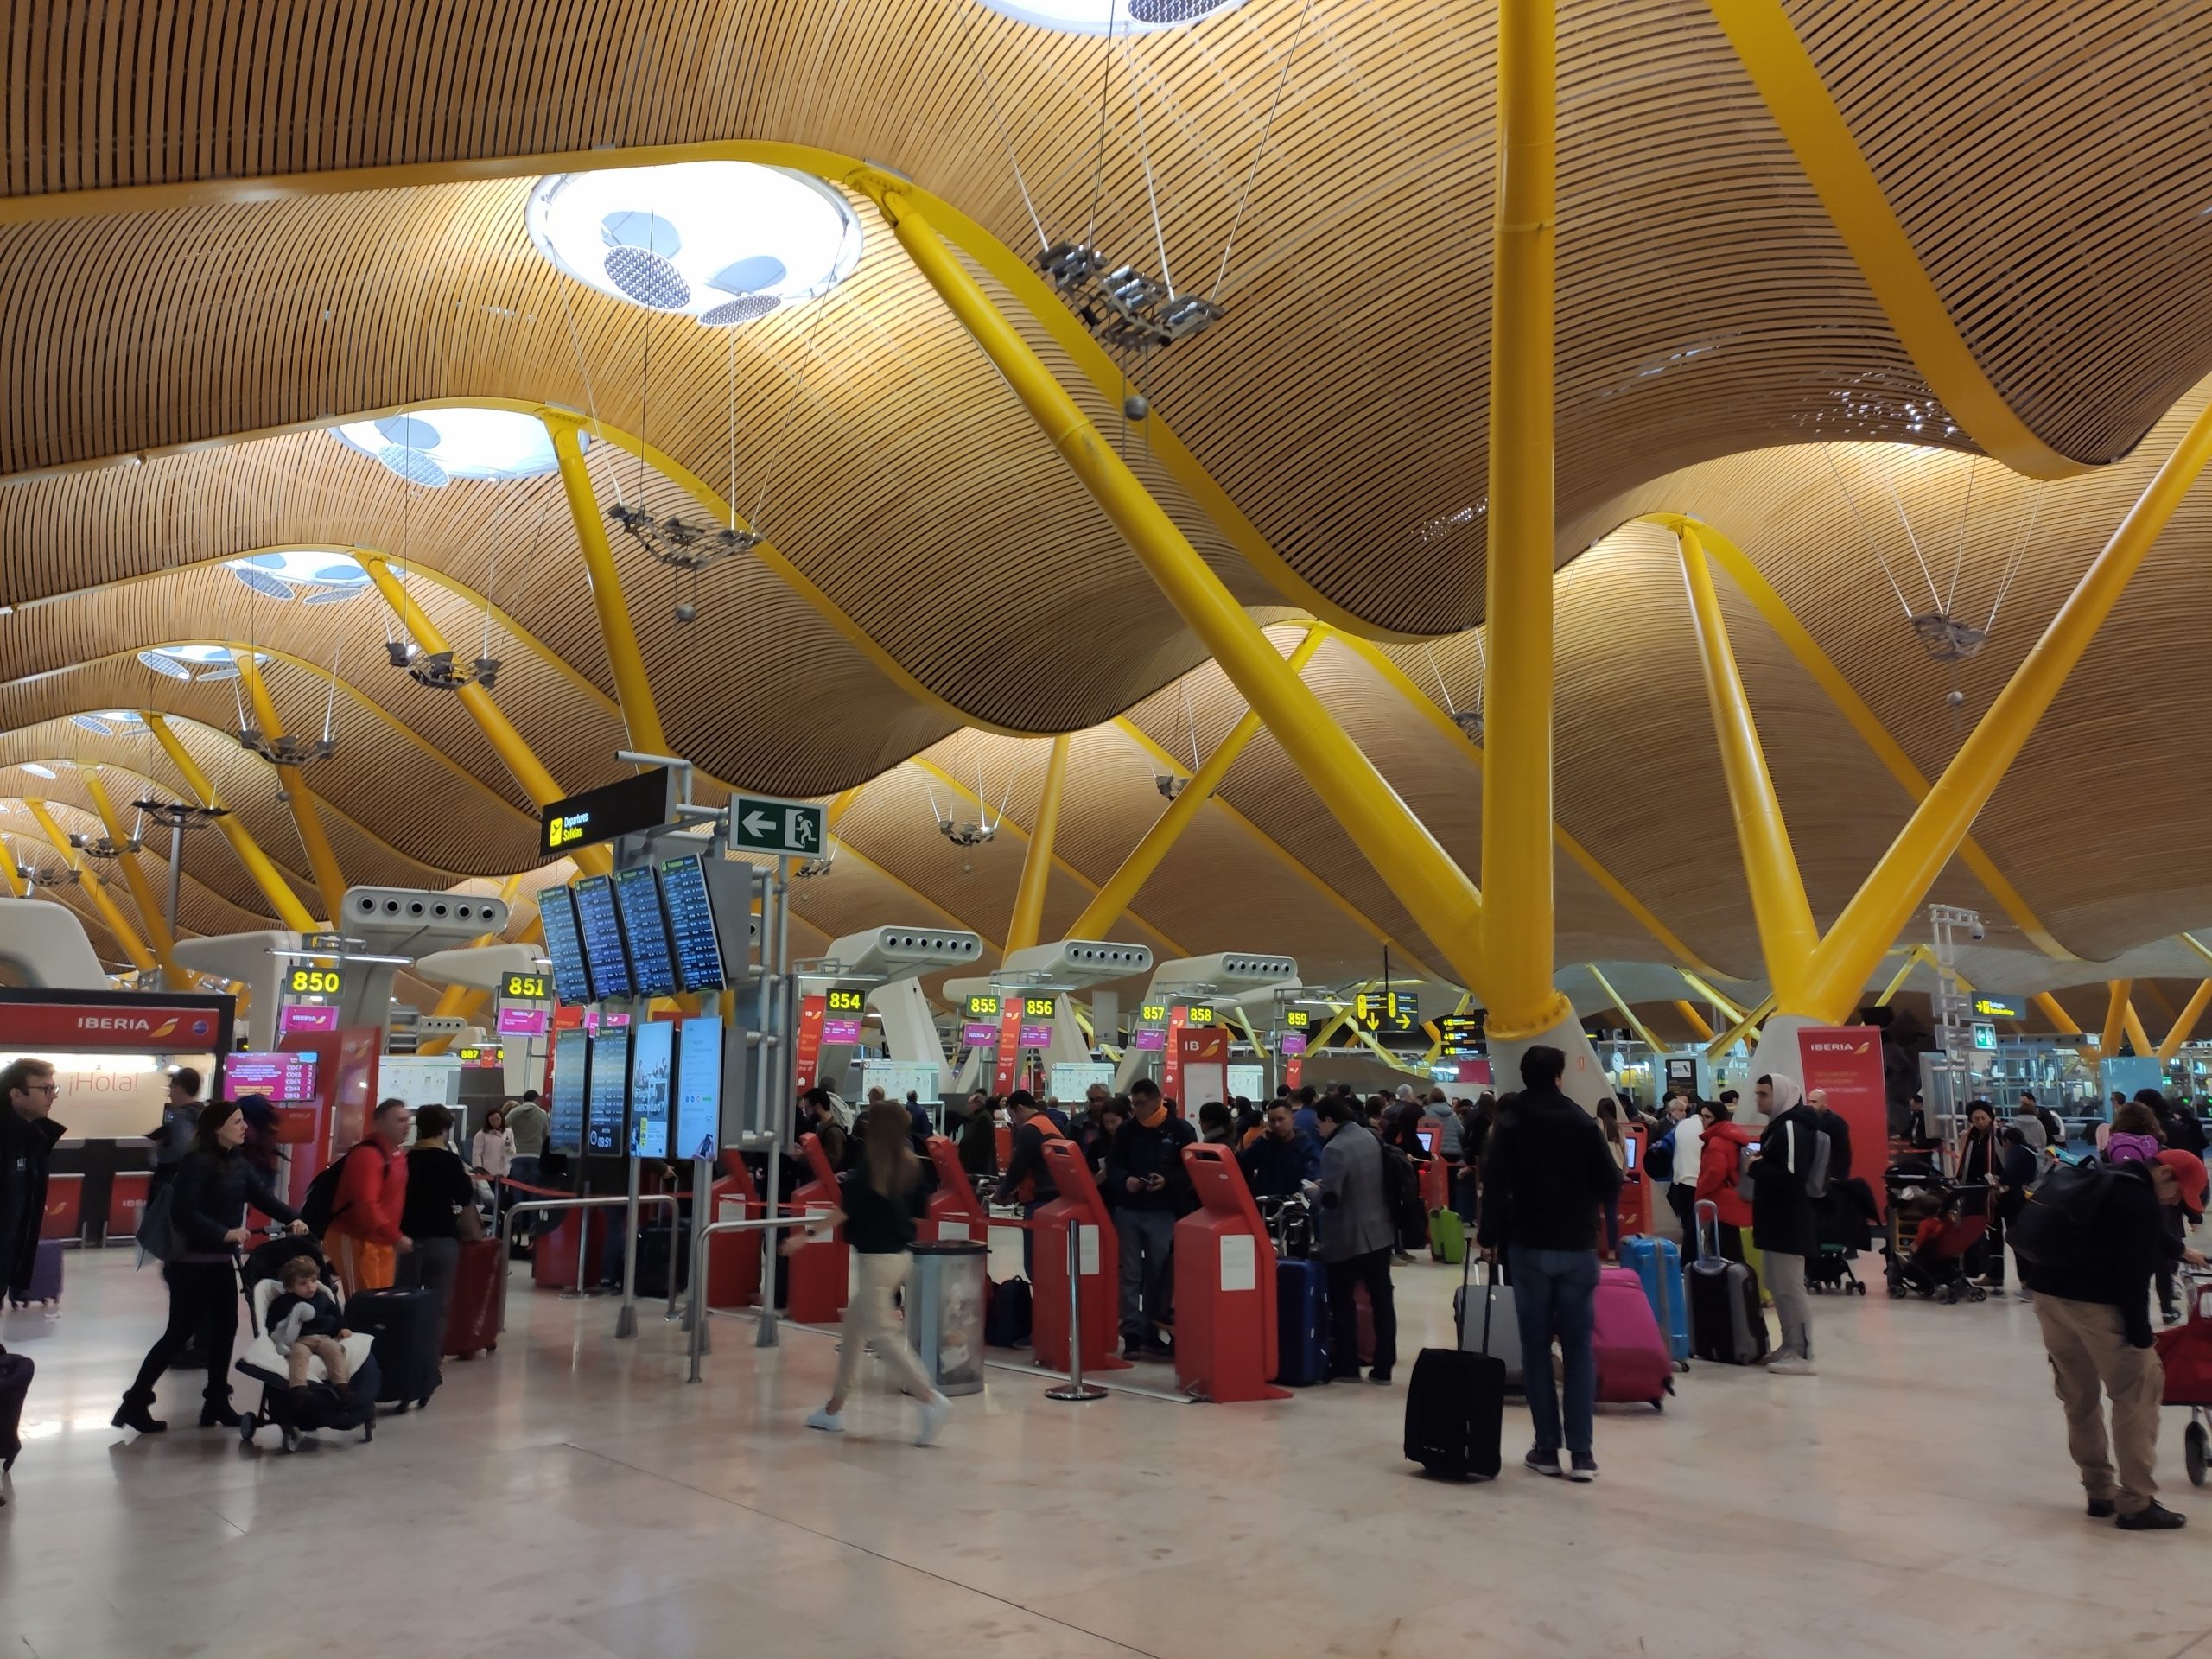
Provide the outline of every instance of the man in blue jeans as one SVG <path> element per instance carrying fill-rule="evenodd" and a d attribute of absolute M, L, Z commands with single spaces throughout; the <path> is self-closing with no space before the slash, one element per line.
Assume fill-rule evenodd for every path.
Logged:
<path fill-rule="evenodd" d="M 1501 1105 L 1484 1153 L 1478 1243 L 1492 1262 L 1503 1249 L 1515 1300 L 1535 1441 L 1523 1463 L 1536 1473 L 1586 1483 L 1598 1474 L 1592 1447 L 1595 1382 L 1592 1342 L 1594 1293 L 1600 1275 L 1597 1249 L 1604 1212 L 1621 1185 L 1621 1173 L 1593 1117 L 1559 1088 L 1566 1058 L 1555 1046 L 1535 1046 L 1521 1059 L 1523 1092 Z M 1563 1358 L 1564 1406 L 1554 1385 L 1549 1353 L 1556 1338 Z M 1562 1447 L 1570 1454 L 1567 1469 L 1559 1461 Z"/>

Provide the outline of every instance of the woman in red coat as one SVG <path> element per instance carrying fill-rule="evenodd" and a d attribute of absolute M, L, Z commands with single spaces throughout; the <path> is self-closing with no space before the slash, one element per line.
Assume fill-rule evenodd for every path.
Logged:
<path fill-rule="evenodd" d="M 1718 1211 L 1720 1251 L 1726 1260 L 1743 1262 L 1741 1230 L 1752 1223 L 1751 1205 L 1738 1188 L 1744 1150 L 1754 1138 L 1746 1129 L 1733 1122 L 1731 1106 L 1722 1103 L 1706 1103 L 1699 1111 L 1704 1128 L 1695 1198 L 1699 1204 L 1713 1203 Z"/>

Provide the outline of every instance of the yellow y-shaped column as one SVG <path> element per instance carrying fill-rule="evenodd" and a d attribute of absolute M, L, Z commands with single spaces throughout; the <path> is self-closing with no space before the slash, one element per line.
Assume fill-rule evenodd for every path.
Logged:
<path fill-rule="evenodd" d="M 124 851 L 118 860 L 140 919 L 167 982 L 174 988 L 192 982 L 181 973 L 172 957 L 174 939 L 162 911 L 158 905 L 136 851 Z M 79 775 L 100 818 L 108 839 L 120 848 L 127 848 L 130 841 L 97 768 L 80 767 Z"/>
<path fill-rule="evenodd" d="M 156 959 L 99 881 L 95 871 L 85 868 L 78 852 L 58 826 L 43 800 L 26 798 L 24 804 L 68 868 L 79 872 L 80 886 L 130 962 L 143 973 L 156 967 Z"/>
<path fill-rule="evenodd" d="M 1028 948 L 1039 942 L 1068 762 L 1070 735 L 1063 733 L 1052 738 L 1035 822 L 1032 829 L 1005 944 L 1007 952 Z"/>
<path fill-rule="evenodd" d="M 300 766 L 281 765 L 276 767 L 327 917 L 336 919 L 341 913 L 343 896 L 347 886 Z M 281 722 L 265 682 L 251 650 L 233 652 L 242 685 L 264 735 L 272 740 L 283 736 Z"/>
<path fill-rule="evenodd" d="M 322 930 L 233 810 L 214 818 L 214 822 L 255 883 L 259 887 L 283 927 L 305 934 Z M 219 805 L 213 785 L 161 714 L 142 710 L 142 715 L 188 787 L 203 807 Z"/>

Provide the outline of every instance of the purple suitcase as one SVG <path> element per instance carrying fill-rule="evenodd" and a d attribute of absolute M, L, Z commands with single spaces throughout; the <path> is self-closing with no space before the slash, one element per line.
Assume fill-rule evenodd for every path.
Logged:
<path fill-rule="evenodd" d="M 16 1302 L 18 1306 L 35 1303 L 59 1305 L 62 1294 L 63 1255 L 61 1240 L 43 1240 L 39 1243 L 34 1262 L 28 1295 Z"/>

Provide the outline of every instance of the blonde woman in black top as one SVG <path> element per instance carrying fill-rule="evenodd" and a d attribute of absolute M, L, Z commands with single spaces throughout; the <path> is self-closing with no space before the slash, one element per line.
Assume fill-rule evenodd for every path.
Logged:
<path fill-rule="evenodd" d="M 937 1389 L 905 1335 L 893 1298 L 908 1276 L 918 1218 L 925 1210 L 918 1165 L 909 1141 L 910 1120 L 902 1107 L 880 1103 L 868 1107 L 858 1128 L 863 1150 L 857 1167 L 841 1176 L 841 1206 L 783 1244 L 786 1255 L 841 1225 L 856 1261 L 858 1281 L 844 1318 L 838 1374 L 829 1402 L 806 1419 L 808 1427 L 830 1433 L 844 1433 L 843 1407 L 855 1382 L 861 1353 L 871 1347 L 893 1374 L 893 1382 L 919 1400 L 919 1420 L 913 1443 L 927 1446 L 938 1437 L 950 1403 Z"/>

